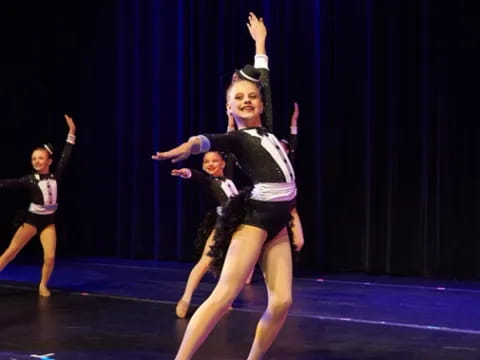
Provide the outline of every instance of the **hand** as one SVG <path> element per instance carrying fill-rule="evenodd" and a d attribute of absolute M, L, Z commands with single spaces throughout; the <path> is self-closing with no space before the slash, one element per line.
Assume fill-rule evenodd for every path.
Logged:
<path fill-rule="evenodd" d="M 290 126 L 293 127 L 297 127 L 297 122 L 299 115 L 299 110 L 298 103 L 296 102 L 294 102 L 294 110 L 291 117 L 291 121 Z"/>
<path fill-rule="evenodd" d="M 304 239 L 302 238 L 299 239 L 294 236 L 293 243 L 295 247 L 295 252 L 299 253 L 303 247 L 304 243 Z"/>
<path fill-rule="evenodd" d="M 172 164 L 186 159 L 191 155 L 192 142 L 186 142 L 168 151 L 164 152 L 158 152 L 154 155 L 152 155 L 152 159 L 157 160 L 166 160 L 171 159 Z"/>
<path fill-rule="evenodd" d="M 266 26 L 265 25 L 263 21 L 263 18 L 258 19 L 254 13 L 250 11 L 248 18 L 247 26 L 249 31 L 252 38 L 255 42 L 262 41 L 264 42 L 266 38 L 267 34 Z"/>
<path fill-rule="evenodd" d="M 191 170 L 187 168 L 183 168 L 179 169 L 174 169 L 171 171 L 171 175 L 174 176 L 179 176 L 182 178 L 187 179 L 191 177 L 192 175 Z"/>
<path fill-rule="evenodd" d="M 75 135 L 76 127 L 74 122 L 72 118 L 66 114 L 64 116 L 67 124 L 69 128 L 69 134 L 71 135 Z"/>

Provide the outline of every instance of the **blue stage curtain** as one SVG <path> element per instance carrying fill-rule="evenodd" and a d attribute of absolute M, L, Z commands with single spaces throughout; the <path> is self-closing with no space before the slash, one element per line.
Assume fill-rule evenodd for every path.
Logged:
<path fill-rule="evenodd" d="M 1 153 L 10 155 L 0 170 L 0 178 L 19 176 L 29 170 L 28 157 L 33 144 L 47 139 L 61 145 L 66 129 L 61 115 L 69 111 L 78 122 L 78 142 L 62 191 L 60 218 L 61 255 L 87 255 L 168 260 L 192 260 L 194 232 L 206 209 L 207 196 L 194 184 L 169 176 L 170 170 L 177 166 L 200 167 L 200 155 L 178 165 L 154 162 L 149 158 L 156 150 L 166 150 L 198 133 L 225 132 L 225 91 L 233 70 L 253 61 L 254 47 L 245 24 L 250 10 L 265 18 L 268 29 L 267 49 L 270 61 L 276 134 L 286 137 L 294 100 L 300 104 L 299 145 L 297 155 L 298 207 L 304 226 L 306 244 L 299 265 L 320 272 L 361 271 L 376 274 L 461 277 L 478 277 L 480 273 L 480 195 L 478 102 L 479 14 L 474 2 L 421 0 L 416 1 L 274 0 L 233 2 L 204 0 L 153 1 L 122 1 L 70 2 L 61 5 L 37 3 L 26 14 L 19 4 L 2 4 L 2 22 Z M 10 234 L 7 224 L 15 199 L 9 194 L 1 193 L 2 235 Z"/>

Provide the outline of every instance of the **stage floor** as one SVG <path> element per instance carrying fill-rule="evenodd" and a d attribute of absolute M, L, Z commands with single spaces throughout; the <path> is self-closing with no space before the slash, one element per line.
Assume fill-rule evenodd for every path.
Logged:
<path fill-rule="evenodd" d="M 175 304 L 183 289 L 191 264 L 169 262 L 127 261 L 108 259 L 72 259 L 58 261 L 51 283 L 53 294 L 50 298 L 37 297 L 36 286 L 40 270 L 39 264 L 13 262 L 0 275 L 0 360 L 42 359 L 69 360 L 105 360 L 109 359 L 122 360 L 173 359 L 187 323 L 189 319 L 176 319 L 174 312 Z M 340 360 L 361 359 L 378 360 L 387 359 L 410 360 L 430 359 L 441 360 L 480 360 L 480 282 L 465 282 L 370 276 L 350 274 L 325 276 L 321 278 L 294 278 L 294 304 L 284 327 L 266 357 L 272 360 Z M 253 284 L 246 286 L 227 315 L 220 322 L 194 359 L 217 360 L 246 359 L 256 324 L 265 306 L 266 296 L 261 276 L 257 271 Z M 207 276 L 194 296 L 193 303 L 198 306 L 214 287 L 214 279 Z"/>

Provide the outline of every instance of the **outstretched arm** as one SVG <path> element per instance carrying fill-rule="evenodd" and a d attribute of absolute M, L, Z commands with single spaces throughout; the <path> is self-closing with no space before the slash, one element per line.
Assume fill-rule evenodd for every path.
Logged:
<path fill-rule="evenodd" d="M 165 152 L 158 152 L 152 156 L 152 159 L 157 160 L 166 160 L 170 159 L 172 163 L 176 163 L 186 159 L 192 154 L 197 154 L 203 152 L 201 140 L 199 136 L 191 136 L 189 140 L 174 148 Z"/>
<path fill-rule="evenodd" d="M 180 177 L 184 179 L 188 179 L 192 177 L 192 171 L 188 168 L 183 168 L 179 169 L 174 169 L 171 171 L 171 175 Z"/>
<path fill-rule="evenodd" d="M 28 187 L 29 178 L 27 177 L 22 177 L 24 178 L 16 179 L 0 179 L 0 190 L 14 188 L 12 189 L 19 188 L 24 188 Z"/>
<path fill-rule="evenodd" d="M 152 159 L 157 160 L 170 160 L 174 163 L 187 159 L 192 154 L 198 154 L 206 152 L 210 150 L 219 151 L 226 153 L 232 153 L 236 154 L 239 150 L 241 146 L 238 132 L 230 132 L 225 134 L 207 134 L 190 137 L 188 141 L 166 152 L 158 152 L 152 156 Z"/>

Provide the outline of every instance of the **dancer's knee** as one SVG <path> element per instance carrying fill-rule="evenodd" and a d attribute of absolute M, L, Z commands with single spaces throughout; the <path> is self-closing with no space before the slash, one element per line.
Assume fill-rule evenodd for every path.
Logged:
<path fill-rule="evenodd" d="M 284 295 L 286 296 L 276 297 L 270 300 L 268 304 L 268 311 L 274 316 L 281 316 L 287 313 L 288 313 L 289 310 L 292 304 L 292 297 L 290 296 Z"/>
<path fill-rule="evenodd" d="M 235 290 L 230 288 L 227 288 L 223 289 L 215 289 L 210 298 L 211 304 L 220 310 L 225 312 L 228 311 L 236 296 Z"/>

